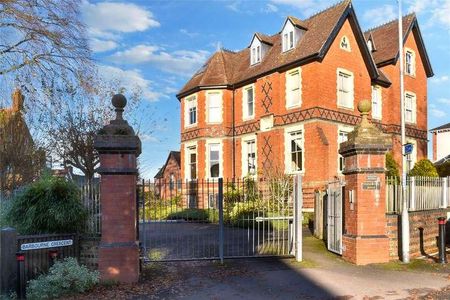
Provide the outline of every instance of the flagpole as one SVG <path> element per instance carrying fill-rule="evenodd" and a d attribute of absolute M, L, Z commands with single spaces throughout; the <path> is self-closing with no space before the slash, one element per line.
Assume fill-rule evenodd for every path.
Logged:
<path fill-rule="evenodd" d="M 407 181 L 406 174 L 406 163 L 405 146 L 406 142 L 405 125 L 405 114 L 404 91 L 404 64 L 403 41 L 403 33 L 402 10 L 402 0 L 398 0 L 398 16 L 399 14 L 398 23 L 399 59 L 400 65 L 400 100 L 401 128 L 402 174 L 402 184 L 401 182 L 402 190 L 401 196 L 402 204 L 401 220 L 402 252 L 402 263 L 409 263 L 410 259 L 409 254 L 409 246 L 410 239 L 408 206 L 406 194 L 406 185 Z"/>

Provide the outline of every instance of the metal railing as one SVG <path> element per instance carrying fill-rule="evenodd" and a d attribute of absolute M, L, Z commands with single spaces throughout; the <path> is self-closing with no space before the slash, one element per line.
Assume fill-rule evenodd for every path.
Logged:
<path fill-rule="evenodd" d="M 100 193 L 100 187 L 98 183 L 91 183 L 89 184 L 85 184 L 80 186 L 80 192 L 81 200 L 87 211 L 88 215 L 87 221 L 85 227 L 85 234 L 92 236 L 101 236 L 101 216 Z"/>
<path fill-rule="evenodd" d="M 202 259 L 219 259 L 237 257 L 274 256 L 293 256 L 293 229 L 294 210 L 293 177 L 272 180 L 247 178 L 234 180 L 204 179 L 171 182 L 160 179 L 155 182 L 142 180 L 138 188 L 138 197 L 140 229 L 139 234 L 145 260 L 154 261 Z"/>
<path fill-rule="evenodd" d="M 408 211 L 420 211 L 437 209 L 442 208 L 446 208 L 449 206 L 450 192 L 450 181 L 448 177 L 408 177 L 406 183 L 406 198 L 408 202 Z M 401 212 L 402 187 L 400 179 L 396 177 L 388 177 L 386 180 L 386 209 L 387 213 L 397 213 Z"/>

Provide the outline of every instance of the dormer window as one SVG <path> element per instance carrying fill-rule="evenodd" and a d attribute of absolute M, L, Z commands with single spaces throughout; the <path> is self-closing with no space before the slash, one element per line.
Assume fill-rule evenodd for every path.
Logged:
<path fill-rule="evenodd" d="M 283 52 L 287 51 L 293 48 L 294 48 L 294 32 L 293 30 L 284 34 L 283 39 Z"/>
<path fill-rule="evenodd" d="M 367 42 L 367 46 L 370 52 L 373 52 L 373 45 L 371 40 L 368 40 Z"/>
<path fill-rule="evenodd" d="M 282 52 L 286 52 L 296 47 L 296 46 L 301 39 L 303 35 L 307 29 L 304 22 L 294 17 L 287 17 L 287 18 L 280 33 L 281 40 L 282 46 Z"/>
<path fill-rule="evenodd" d="M 271 40 L 271 37 L 269 37 L 265 35 L 260 33 L 256 33 L 253 37 L 251 43 L 249 47 L 250 51 L 249 50 L 250 56 L 250 65 L 254 65 L 259 63 L 264 59 L 264 55 L 268 52 L 270 47 L 274 45 L 272 44 Z"/>
<path fill-rule="evenodd" d="M 251 63 L 252 65 L 261 62 L 261 46 L 259 45 L 255 45 L 257 46 L 252 47 L 251 52 Z"/>

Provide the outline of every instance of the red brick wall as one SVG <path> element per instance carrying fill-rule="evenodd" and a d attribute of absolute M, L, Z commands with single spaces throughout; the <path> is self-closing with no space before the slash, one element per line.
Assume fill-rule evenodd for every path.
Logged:
<path fill-rule="evenodd" d="M 359 116 L 356 107 L 358 102 L 363 99 L 371 99 L 371 79 L 352 30 L 350 23 L 346 21 L 331 46 L 323 61 L 310 63 L 301 66 L 302 94 L 302 104 L 300 108 L 287 109 L 285 105 L 285 90 L 286 72 L 275 72 L 260 78 L 254 82 L 255 100 L 255 118 L 244 122 L 242 110 L 242 95 L 244 87 L 239 87 L 234 91 L 235 113 L 235 127 L 253 123 L 258 129 L 261 117 L 267 115 L 263 103 L 264 98 L 263 87 L 269 80 L 272 88 L 270 113 L 276 117 L 318 106 L 349 115 Z M 340 175 L 338 171 L 337 137 L 339 121 L 314 119 L 304 122 L 305 156 L 304 188 L 322 187 L 329 179 Z M 223 90 L 223 123 L 219 125 L 212 125 L 205 123 L 205 100 L 207 91 L 197 91 L 198 111 L 198 125 L 192 128 L 184 128 L 184 98 L 181 102 L 181 114 L 182 134 L 190 133 L 189 137 L 182 139 L 182 162 L 184 161 L 184 142 L 197 140 L 198 166 L 198 178 L 205 178 L 205 166 L 206 158 L 205 139 L 223 137 L 223 177 L 228 178 L 233 177 L 233 146 L 231 137 L 233 92 L 229 90 Z M 416 51 L 416 78 L 405 78 L 405 88 L 417 94 L 417 124 L 411 127 L 426 131 L 426 96 L 427 90 L 426 75 L 412 33 L 408 38 L 405 46 Z M 252 127 L 248 133 L 257 133 L 257 167 L 259 175 L 264 169 L 264 162 L 268 159 L 263 155 L 264 137 L 270 137 L 273 164 L 284 170 L 284 124 L 275 124 L 274 128 L 268 132 L 262 132 Z M 381 68 L 393 83 L 390 88 L 382 88 L 383 105 L 382 120 L 383 125 L 395 124 L 400 125 L 399 114 L 399 79 L 398 64 L 394 66 L 390 65 Z M 336 71 L 338 67 L 351 71 L 354 76 L 354 109 L 337 108 L 337 79 Z M 242 175 L 241 157 L 241 134 L 237 132 L 235 150 L 235 162 L 236 178 Z M 417 159 L 427 156 L 427 140 L 417 140 Z M 399 135 L 393 134 L 393 152 L 397 161 L 401 161 L 401 147 L 398 141 Z M 343 34 L 347 36 L 351 47 L 351 53 L 338 48 Z M 182 177 L 184 178 L 184 164 L 182 163 Z"/>
<path fill-rule="evenodd" d="M 418 257 L 425 254 L 429 255 L 437 252 L 438 250 L 436 241 L 438 236 L 438 226 L 437 217 L 447 217 L 447 212 L 450 210 L 429 210 L 431 211 L 409 212 L 410 230 L 410 253 L 411 257 Z M 391 259 L 399 259 L 401 252 L 398 247 L 401 243 L 401 236 L 399 236 L 401 221 L 398 215 L 393 215 L 387 214 L 387 229 L 390 242 L 390 255 Z M 419 228 L 423 228 L 423 241 L 421 241 Z M 423 245 L 423 249 L 425 253 L 421 253 L 421 245 Z"/>

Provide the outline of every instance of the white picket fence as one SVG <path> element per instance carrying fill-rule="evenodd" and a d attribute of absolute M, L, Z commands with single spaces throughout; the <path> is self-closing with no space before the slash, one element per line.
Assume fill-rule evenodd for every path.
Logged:
<path fill-rule="evenodd" d="M 408 202 L 408 211 L 422 211 L 449 207 L 450 191 L 450 177 L 408 177 L 406 184 L 406 198 Z M 397 213 L 401 212 L 402 187 L 400 178 L 395 177 L 388 177 L 386 180 L 386 211 L 389 213 Z"/>

